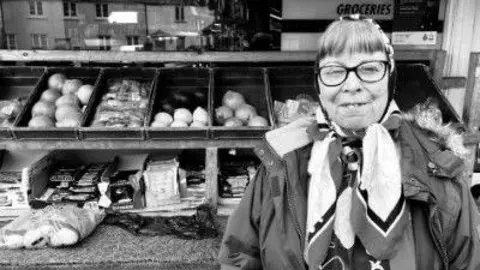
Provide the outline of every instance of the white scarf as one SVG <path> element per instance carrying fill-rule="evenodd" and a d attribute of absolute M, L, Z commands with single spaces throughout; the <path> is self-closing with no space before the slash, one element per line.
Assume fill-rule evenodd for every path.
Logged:
<path fill-rule="evenodd" d="M 352 247 L 356 236 L 361 240 L 368 253 L 378 259 L 388 259 L 392 257 L 396 241 L 402 234 L 408 219 L 405 209 L 405 202 L 402 195 L 400 161 L 395 144 L 386 128 L 381 124 L 375 123 L 368 127 L 362 141 L 363 148 L 362 153 L 363 158 L 362 171 L 356 171 L 358 181 L 352 185 L 339 190 L 341 179 L 333 179 L 331 169 L 332 154 L 340 159 L 339 151 L 346 151 L 340 147 L 339 136 L 343 135 L 335 124 L 324 140 L 318 140 L 314 142 L 308 167 L 308 171 L 311 176 L 309 186 L 307 220 L 307 240 L 304 252 L 305 260 L 312 269 L 317 269 L 323 262 L 333 232 L 347 250 Z M 384 119 L 400 116 L 392 113 L 399 110 L 397 106 L 392 100 Z M 320 125 L 325 123 L 325 117 L 319 108 L 317 114 L 317 121 Z M 350 168 L 355 172 L 355 164 L 351 164 Z M 373 214 L 368 214 L 369 209 Z"/>

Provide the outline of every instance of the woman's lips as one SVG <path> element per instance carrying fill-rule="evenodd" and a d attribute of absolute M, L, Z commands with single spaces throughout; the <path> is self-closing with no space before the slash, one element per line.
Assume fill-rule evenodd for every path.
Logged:
<path fill-rule="evenodd" d="M 346 107 L 344 108 L 351 109 L 358 108 L 364 106 L 368 104 L 368 102 L 354 102 L 350 103 L 350 102 L 348 103 L 344 103 L 339 106 L 344 107 Z"/>

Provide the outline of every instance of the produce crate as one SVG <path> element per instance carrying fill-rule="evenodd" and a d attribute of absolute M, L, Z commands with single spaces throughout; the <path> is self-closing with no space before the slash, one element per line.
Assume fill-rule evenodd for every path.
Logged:
<path fill-rule="evenodd" d="M 0 95 L 0 102 L 6 100 L 21 99 L 24 105 L 9 127 L 5 126 L 0 127 L 0 139 L 13 138 L 13 134 L 12 130 L 15 123 L 19 118 L 28 100 L 29 95 L 33 92 L 40 79 L 45 72 L 45 67 L 0 67 L 0 84 L 1 88 Z"/>
<path fill-rule="evenodd" d="M 150 127 L 155 120 L 155 115 L 160 112 L 164 112 L 168 111 L 173 118 L 172 110 L 179 108 L 186 107 L 192 114 L 198 105 L 210 113 L 209 95 L 210 81 L 210 70 L 206 68 L 167 68 L 159 70 L 158 77 L 155 90 L 152 94 L 152 100 L 149 111 L 147 120 L 145 123 L 146 135 L 147 139 L 208 139 L 208 127 L 212 125 L 209 117 L 206 127 Z"/>
<path fill-rule="evenodd" d="M 306 96 L 310 97 L 312 101 L 319 102 L 318 93 L 314 85 L 314 71 L 313 66 L 289 66 L 285 67 L 275 67 L 267 68 L 268 81 L 272 100 L 271 105 L 272 117 L 273 116 L 275 127 L 279 126 L 279 120 L 274 109 L 276 100 L 283 103 L 288 99 L 295 100 L 300 97 L 304 98 Z"/>
<path fill-rule="evenodd" d="M 444 124 L 450 122 L 463 126 L 462 121 L 451 105 L 432 78 L 432 77 L 426 66 L 422 64 L 397 64 L 398 78 L 395 100 L 402 111 L 408 111 L 417 104 L 425 102 L 429 98 L 433 98 L 438 104 L 440 110 L 441 110 Z"/>
<path fill-rule="evenodd" d="M 79 132 L 80 138 L 84 140 L 111 139 L 132 139 L 136 140 L 145 138 L 144 124 L 148 114 L 149 103 L 150 103 L 152 93 L 152 89 L 155 89 L 157 73 L 155 68 L 107 68 L 103 70 L 97 83 L 92 97 L 86 109 Z M 100 105 L 105 94 L 109 93 L 109 79 L 115 80 L 116 79 L 120 80 L 123 85 L 123 80 L 133 80 L 147 85 L 146 103 L 143 105 L 144 113 L 141 117 L 141 119 L 137 125 L 133 127 L 125 126 L 118 127 L 112 126 L 108 127 L 104 126 L 91 126 L 94 122 L 98 106 Z M 113 103 L 118 103 L 115 97 Z M 116 112 L 125 112 L 120 109 Z"/>
<path fill-rule="evenodd" d="M 54 68 L 47 68 L 45 73 L 40 80 L 32 94 L 30 95 L 29 99 L 13 129 L 13 133 L 16 139 L 78 139 L 78 127 L 56 127 L 34 128 L 28 127 L 28 124 L 32 117 L 32 109 L 35 103 L 39 101 L 43 92 L 48 89 L 48 81 L 51 75 L 57 73 L 61 73 L 65 75 L 67 79 L 77 79 L 81 80 L 83 84 L 95 85 L 99 76 L 101 70 L 97 68 L 65 67 L 66 68 L 56 67 Z"/>
<path fill-rule="evenodd" d="M 252 139 L 261 138 L 267 130 L 272 129 L 273 123 L 272 114 L 270 110 L 271 106 L 271 97 L 266 83 L 265 68 L 247 67 L 226 67 L 224 68 L 217 68 L 213 69 L 213 81 L 212 106 L 211 120 L 213 125 L 211 128 L 211 135 L 213 138 L 228 139 Z M 268 126 L 264 127 L 251 127 L 245 126 L 231 127 L 219 126 L 215 120 L 215 112 L 216 108 L 222 105 L 222 99 L 227 90 L 231 90 L 242 94 L 246 102 L 256 108 L 257 114 L 265 118 L 268 122 Z"/>

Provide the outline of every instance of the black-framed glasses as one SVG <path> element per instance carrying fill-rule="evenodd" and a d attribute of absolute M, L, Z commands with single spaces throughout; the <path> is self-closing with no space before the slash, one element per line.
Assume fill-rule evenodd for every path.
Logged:
<path fill-rule="evenodd" d="M 345 82 L 348 77 L 349 73 L 353 71 L 360 80 L 364 82 L 370 83 L 374 83 L 379 81 L 383 79 L 389 66 L 389 61 L 379 61 L 369 61 L 361 63 L 359 65 L 349 68 L 341 65 L 331 64 L 318 68 L 318 76 L 320 80 L 324 85 L 329 86 L 337 86 Z"/>

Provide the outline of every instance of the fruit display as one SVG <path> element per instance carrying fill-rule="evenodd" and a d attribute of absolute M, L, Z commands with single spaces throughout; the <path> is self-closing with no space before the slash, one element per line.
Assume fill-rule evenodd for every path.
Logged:
<path fill-rule="evenodd" d="M 98 106 L 97 106 L 93 121 L 91 126 L 98 127 L 142 127 L 148 107 L 150 90 L 150 82 L 142 82 L 135 80 L 123 78 L 112 78 L 107 81 L 107 89 L 104 93 Z"/>
<path fill-rule="evenodd" d="M 258 115 L 256 108 L 251 105 L 247 103 L 243 95 L 235 91 L 231 90 L 227 90 L 227 92 L 223 95 L 222 100 L 222 105 L 215 109 L 215 122 L 219 125 L 230 127 L 248 126 L 253 127 L 264 127 L 268 126 L 268 121 L 263 117 Z"/>
<path fill-rule="evenodd" d="M 48 88 L 43 91 L 38 101 L 33 106 L 31 110 L 32 117 L 28 123 L 28 127 L 35 128 L 58 127 L 78 127 L 81 123 L 83 112 L 93 92 L 93 86 L 89 84 L 84 84 L 80 79 L 68 79 L 63 73 L 55 73 L 48 78 Z"/>
<path fill-rule="evenodd" d="M 19 99 L 5 100 L 0 101 L 0 127 L 9 127 L 13 126 L 15 120 L 22 110 L 26 100 L 26 98 L 17 98 Z"/>
<path fill-rule="evenodd" d="M 206 100 L 205 94 L 199 90 L 194 92 L 170 92 L 161 102 L 159 112 L 155 114 L 154 119 L 150 125 L 152 127 L 206 127 L 208 124 L 208 113 L 205 108 Z"/>

